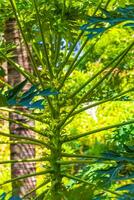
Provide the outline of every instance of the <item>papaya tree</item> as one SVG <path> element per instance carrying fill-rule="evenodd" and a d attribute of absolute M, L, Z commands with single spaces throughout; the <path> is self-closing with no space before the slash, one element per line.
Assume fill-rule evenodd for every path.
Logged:
<path fill-rule="evenodd" d="M 83 176 L 76 170 L 72 172 L 70 165 L 76 165 L 84 171 L 81 165 L 85 164 L 89 166 L 100 161 L 109 162 L 119 162 L 120 156 L 109 154 L 99 157 L 81 154 L 70 154 L 65 150 L 67 146 L 80 139 L 103 131 L 112 129 L 134 123 L 134 119 L 129 119 L 125 121 L 107 126 L 101 127 L 74 135 L 68 132 L 66 127 L 74 120 L 75 116 L 91 108 L 123 97 L 128 93 L 132 94 L 134 88 L 132 87 L 117 93 L 112 93 L 104 98 L 97 96 L 101 84 L 107 84 L 110 75 L 122 65 L 130 52 L 132 54 L 134 42 L 133 37 L 127 45 L 119 52 L 105 65 L 97 69 L 91 77 L 86 70 L 87 75 L 84 82 L 78 84 L 77 87 L 72 87 L 71 82 L 75 72 L 80 70 L 80 64 L 84 61 L 88 60 L 88 53 L 92 51 L 95 45 L 100 38 L 115 26 L 133 28 L 133 22 L 134 18 L 133 13 L 134 8 L 131 4 L 123 8 L 115 8 L 111 11 L 107 11 L 110 1 L 105 2 L 101 1 L 98 5 L 94 5 L 85 0 L 82 0 L 77 3 L 74 1 L 51 1 L 41 0 L 23 1 L 27 9 L 21 10 L 17 1 L 13 0 L 9 0 L 16 20 L 28 53 L 32 69 L 31 73 L 21 64 L 15 61 L 8 53 L 5 48 L 0 48 L 0 55 L 2 59 L 7 61 L 25 79 L 10 90 L 6 85 L 1 92 L 1 105 L 0 110 L 19 115 L 35 121 L 41 124 L 41 126 L 28 125 L 22 121 L 5 117 L 0 115 L 1 119 L 11 122 L 36 133 L 38 137 L 34 138 L 28 136 L 22 136 L 0 131 L 0 135 L 7 137 L 14 138 L 16 143 L 24 143 L 33 144 L 41 147 L 44 152 L 43 156 L 33 159 L 29 159 L 2 161 L 1 163 L 13 163 L 42 162 L 43 169 L 38 172 L 20 176 L 6 181 L 1 186 L 8 183 L 26 179 L 26 178 L 40 175 L 44 176 L 43 182 L 34 190 L 29 191 L 22 199 L 27 199 L 29 195 L 37 189 L 43 188 L 41 194 L 34 199 L 49 199 L 53 200 L 70 199 L 74 199 L 80 190 L 84 190 L 83 194 L 85 199 L 93 199 L 106 192 L 120 198 L 120 193 L 106 187 L 106 185 L 97 185 Z M 66 183 L 73 179 L 74 188 L 71 190 Z M 30 83 L 31 87 L 23 92 L 26 83 Z M 26 108 L 20 111 L 19 106 Z M 127 155 L 121 159 L 127 160 Z M 90 102 L 89 106 L 84 104 Z M 128 198 L 132 195 L 126 194 Z M 117 171 L 118 165 L 114 172 Z"/>

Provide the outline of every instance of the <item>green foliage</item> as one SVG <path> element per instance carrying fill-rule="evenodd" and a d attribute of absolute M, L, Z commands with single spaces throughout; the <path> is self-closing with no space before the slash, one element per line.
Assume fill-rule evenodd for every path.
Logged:
<path fill-rule="evenodd" d="M 133 22 L 134 20 L 134 7 L 132 6 L 128 6 L 125 8 L 119 8 L 113 12 L 109 12 L 104 9 L 102 9 L 102 11 L 106 17 L 105 18 L 103 17 L 89 17 L 88 24 L 82 26 L 81 29 L 82 30 L 89 32 L 91 34 L 87 34 L 88 38 L 91 39 L 100 34 L 102 34 L 107 30 L 113 27 L 114 26 L 127 21 Z M 134 23 L 126 23 L 122 26 L 129 27 L 134 27 Z M 97 23 L 97 27 L 92 27 L 95 23 L 95 26 Z M 101 27 L 99 27 L 99 24 L 101 24 Z M 102 24 L 106 25 L 102 27 Z"/>
<path fill-rule="evenodd" d="M 133 6 L 119 7 L 110 12 L 107 8 L 110 2 L 100 3 L 96 6 L 97 1 L 93 1 L 89 2 L 85 0 L 77 2 L 73 1 L 48 1 L 44 0 L 20 1 L 11 0 L 6 3 L 10 3 L 10 15 L 3 17 L 3 23 L 7 17 L 15 18 L 30 59 L 33 72 L 29 72 L 22 66 L 15 62 L 10 53 L 14 54 L 13 49 L 6 48 L 6 44 L 0 48 L 0 55 L 2 59 L 7 61 L 17 71 L 24 76 L 25 80 L 11 89 L 8 89 L 6 84 L 0 92 L 0 110 L 11 112 L 21 115 L 40 123 L 41 128 L 28 126 L 27 124 L 0 115 L 0 118 L 10 122 L 11 121 L 37 133 L 38 139 L 18 136 L 0 131 L 0 135 L 7 137 L 13 137 L 15 142 L 32 143 L 41 147 L 45 153 L 36 159 L 28 160 L 22 160 L 25 162 L 44 162 L 41 170 L 33 174 L 29 174 L 5 181 L 1 186 L 29 177 L 42 175 L 46 181 L 35 189 L 43 188 L 40 194 L 34 199 L 47 199 L 56 200 L 67 199 L 71 200 L 76 199 L 88 199 L 111 198 L 122 199 L 122 195 L 126 195 L 126 199 L 132 197 L 131 191 L 132 185 L 131 180 L 134 176 L 133 169 L 133 144 L 123 143 L 126 138 L 131 140 L 128 135 L 127 131 L 130 131 L 130 125 L 134 123 L 134 119 L 130 117 L 120 122 L 114 121 L 106 126 L 103 122 L 98 127 L 98 122 L 89 117 L 90 124 L 82 129 L 81 126 L 85 125 L 87 115 L 81 113 L 92 108 L 108 102 L 125 98 L 127 93 L 131 92 L 129 97 L 134 90 L 131 82 L 126 89 L 119 85 L 120 81 L 123 77 L 112 76 L 115 71 L 123 69 L 126 64 L 128 58 L 133 57 L 133 49 L 134 41 L 128 34 L 130 30 L 131 35 L 134 24 L 127 21 L 133 21 Z M 84 146 L 84 142 L 79 143 L 79 139 L 95 135 L 101 132 L 121 127 L 129 124 L 129 129 L 123 128 L 116 130 L 117 142 L 121 145 L 122 151 L 104 148 L 97 144 L 94 148 L 98 148 L 100 152 L 94 151 L 86 151 L 92 144 Z M 112 44 L 110 48 L 108 40 L 108 51 L 114 46 L 115 52 L 101 54 L 99 49 L 104 47 L 103 41 L 107 34 L 110 35 L 112 31 L 118 32 L 115 25 L 118 25 L 119 35 L 123 30 L 121 29 L 129 27 L 129 30 L 126 34 L 128 42 L 119 48 Z M 24 106 L 28 109 L 25 111 L 20 111 L 17 107 L 14 109 L 9 109 L 13 106 Z M 118 187 L 117 182 L 128 180 L 131 182 Z M 24 92 L 22 91 L 26 83 L 31 83 L 30 88 Z M 12 163 L 23 161 L 9 161 L 3 161 L 0 163 Z M 76 120 L 79 120 L 79 126 L 75 127 Z M 100 42 L 97 50 L 95 43 Z M 119 37 L 117 42 L 122 45 Z M 124 190 L 130 191 L 122 194 Z M 117 146 L 115 140 L 113 146 Z M 85 26 L 86 20 L 89 21 Z M 78 114 L 82 114 L 79 118 Z M 100 60 L 97 64 L 98 58 Z M 80 148 L 82 145 L 82 152 Z M 81 117 L 82 123 L 80 123 Z"/>
<path fill-rule="evenodd" d="M 5 76 L 5 72 L 3 68 L 1 66 L 0 69 L 0 77 L 4 77 Z"/>
<path fill-rule="evenodd" d="M 114 132 L 112 136 L 111 140 L 116 147 L 117 150 L 120 151 L 125 148 L 126 150 L 128 149 L 129 151 L 129 145 L 132 145 L 133 144 L 134 134 L 134 127 L 133 125 L 129 125 L 124 127 L 123 127 L 116 130 Z M 131 148 L 130 146 L 130 150 L 131 152 Z"/>
<path fill-rule="evenodd" d="M 24 81 L 17 85 L 12 89 L 7 90 L 3 96 L 1 93 L 1 100 L 0 105 L 1 107 L 6 106 L 15 106 L 15 105 L 19 106 L 23 106 L 28 108 L 37 109 L 44 109 L 44 106 L 42 104 L 44 101 L 44 99 L 40 99 L 36 101 L 34 101 L 32 100 L 36 98 L 35 97 L 39 96 L 43 98 L 43 97 L 51 95 L 57 95 L 58 93 L 58 92 L 50 89 L 40 90 L 37 86 L 33 85 L 29 90 L 22 93 L 22 89 L 23 89 L 27 82 L 27 80 L 24 80 Z M 23 94 L 20 94 L 21 93 Z"/>

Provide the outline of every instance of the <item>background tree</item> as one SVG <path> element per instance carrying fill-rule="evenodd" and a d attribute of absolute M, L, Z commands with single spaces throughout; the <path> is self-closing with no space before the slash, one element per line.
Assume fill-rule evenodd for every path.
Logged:
<path fill-rule="evenodd" d="M 16 24 L 16 20 L 14 18 L 10 18 L 6 21 L 5 26 L 5 39 L 8 45 L 9 44 L 15 45 L 14 46 L 13 57 L 12 59 L 19 64 L 24 66 L 24 68 L 30 72 L 31 70 L 30 64 L 25 46 L 21 39 L 20 33 L 18 29 Z M 9 124 L 9 127 L 10 133 L 19 135 L 24 136 L 29 136 L 33 138 L 35 137 L 34 131 L 30 131 L 24 128 L 20 125 L 18 125 L 12 122 L 12 120 L 16 120 L 23 123 L 28 124 L 33 127 L 33 122 L 32 120 L 28 121 L 25 117 L 20 116 L 14 113 L 9 113 L 9 117 L 11 120 Z M 11 144 L 11 160 L 29 159 L 35 157 L 35 149 L 34 145 L 30 144 Z M 12 183 L 13 196 L 14 195 L 19 195 L 20 197 L 24 195 L 30 190 L 34 189 L 35 187 L 36 182 L 35 177 L 29 177 L 22 182 L 16 183 L 17 182 Z M 11 166 L 11 177 L 14 178 L 18 177 L 18 176 L 36 172 L 35 171 L 35 167 L 36 167 L 34 162 L 28 163 L 13 163 Z M 7 66 L 8 79 L 8 83 L 13 87 L 18 84 L 24 80 L 23 76 L 20 74 L 8 63 Z M 23 91 L 27 90 L 30 86 L 31 85 L 27 84 L 26 85 Z M 23 111 L 26 109 L 22 108 L 17 108 L 21 111 Z"/>

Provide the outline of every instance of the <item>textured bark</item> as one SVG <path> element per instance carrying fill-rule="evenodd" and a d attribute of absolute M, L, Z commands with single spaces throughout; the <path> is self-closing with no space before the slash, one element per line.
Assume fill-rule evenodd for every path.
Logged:
<path fill-rule="evenodd" d="M 25 46 L 22 41 L 21 38 L 19 30 L 17 29 L 16 22 L 14 19 L 10 19 L 6 22 L 5 27 L 5 39 L 7 43 L 12 43 L 16 45 L 16 46 L 13 51 L 14 57 L 13 56 L 14 61 L 21 65 L 26 69 L 31 72 L 31 68 L 30 66 L 27 52 Z M 33 145 L 29 144 L 13 144 L 10 146 L 11 152 L 11 159 L 13 160 L 34 158 L 35 156 L 35 148 Z M 36 181 L 35 177 L 30 177 L 18 182 L 12 183 L 13 195 L 18 195 L 21 197 L 24 195 L 29 191 L 35 188 L 36 182 Z M 35 167 L 35 163 L 30 162 L 32 163 L 20 163 L 12 164 L 11 169 L 11 177 L 13 178 L 26 174 L 34 173 L 36 169 Z M 22 81 L 23 81 L 23 77 L 9 64 L 7 64 L 8 72 L 8 82 L 13 86 L 14 86 Z M 35 137 L 35 135 L 32 131 L 24 129 L 24 128 L 19 125 L 13 124 L 15 123 L 10 123 L 9 126 L 10 132 L 15 134 L 24 136 Z M 32 126 L 34 125 L 33 121 L 29 121 L 25 118 L 16 114 L 12 113 L 11 112 L 10 117 L 10 118 L 29 124 Z M 25 90 L 29 89 L 29 85 L 27 84 L 24 89 Z M 23 108 L 18 108 L 21 110 L 26 110 Z M 32 194 L 32 196 L 34 195 L 36 194 Z"/>

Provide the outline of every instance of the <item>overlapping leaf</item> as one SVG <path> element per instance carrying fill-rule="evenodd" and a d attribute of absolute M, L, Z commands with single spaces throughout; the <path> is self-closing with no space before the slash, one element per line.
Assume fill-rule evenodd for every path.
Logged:
<path fill-rule="evenodd" d="M 48 88 L 43 90 L 39 89 L 37 85 L 34 85 L 29 88 L 26 92 L 23 92 L 23 89 L 27 82 L 27 80 L 24 80 L 24 81 L 17 85 L 12 89 L 10 89 L 4 93 L 3 95 L 1 91 L 0 98 L 0 105 L 1 107 L 6 106 L 23 106 L 30 109 L 43 109 L 44 107 L 44 97 L 46 97 L 52 95 L 58 95 L 58 91 Z M 39 99 L 35 100 L 33 99 L 36 97 L 40 97 Z"/>
<path fill-rule="evenodd" d="M 124 8 L 119 8 L 112 12 L 110 12 L 106 10 L 102 9 L 102 11 L 105 16 L 105 17 L 96 16 L 90 17 L 88 19 L 88 23 L 81 26 L 81 30 L 88 32 L 88 34 L 87 35 L 89 39 L 91 39 L 98 35 L 103 33 L 108 29 L 118 24 L 125 22 L 124 27 L 129 27 L 134 28 L 134 6 L 128 6 Z"/>
<path fill-rule="evenodd" d="M 0 196 L 0 200 L 6 200 L 7 199 L 7 195 L 4 191 Z M 10 200 L 20 200 L 22 199 L 18 196 L 13 196 L 8 199 Z"/>

